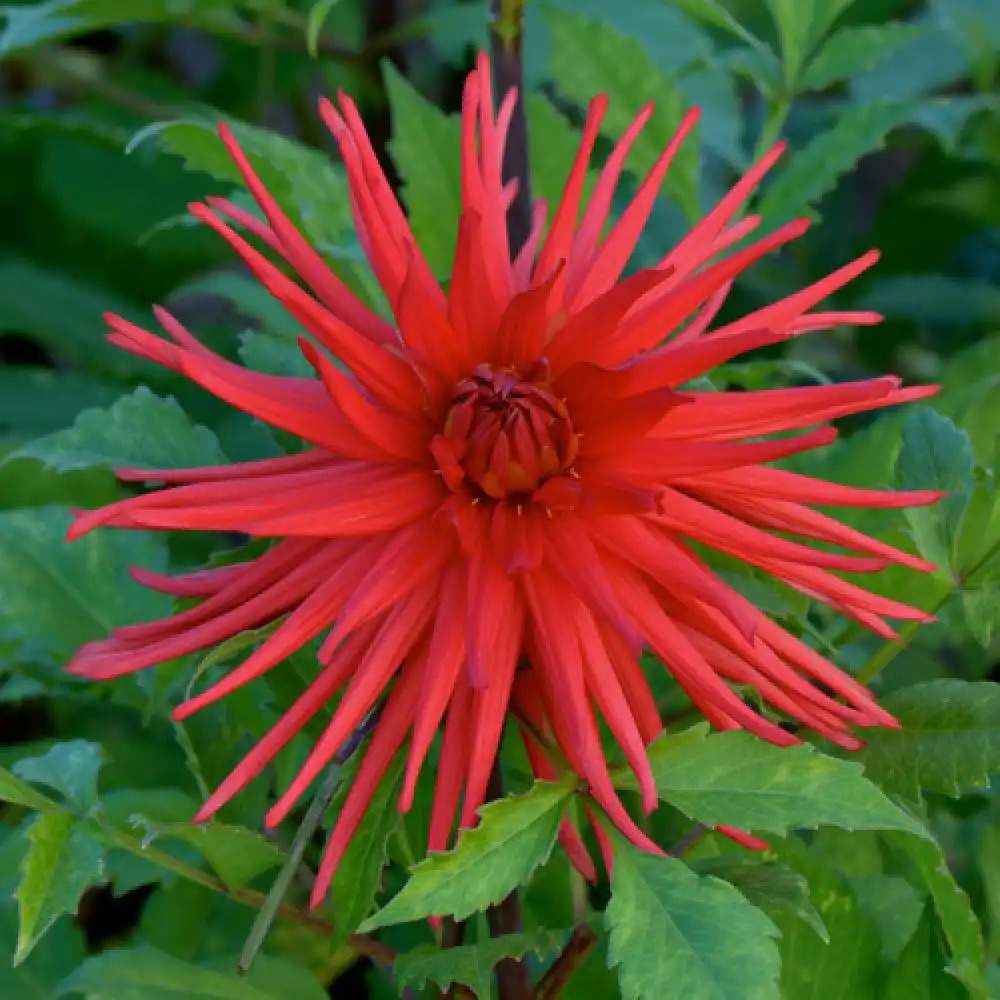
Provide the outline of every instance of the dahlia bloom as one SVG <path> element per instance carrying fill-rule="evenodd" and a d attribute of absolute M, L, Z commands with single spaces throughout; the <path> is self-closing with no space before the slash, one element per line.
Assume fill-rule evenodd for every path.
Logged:
<path fill-rule="evenodd" d="M 212 353 L 162 307 L 154 311 L 169 340 L 109 315 L 110 342 L 183 375 L 227 402 L 309 443 L 300 454 L 222 467 L 120 470 L 122 480 L 168 486 L 77 515 L 70 539 L 105 524 L 122 528 L 235 532 L 276 541 L 257 559 L 171 578 L 136 568 L 134 577 L 152 589 L 202 602 L 161 621 L 125 627 L 80 649 L 68 669 L 92 679 L 110 679 L 212 646 L 246 629 L 281 621 L 246 660 L 175 710 L 180 720 L 266 673 L 323 632 L 317 674 L 306 690 L 207 800 L 196 819 L 208 819 L 265 768 L 311 718 L 335 705 L 325 731 L 266 819 L 278 824 L 378 702 L 382 710 L 325 852 L 313 898 L 320 901 L 379 780 L 395 755 L 408 743 L 399 809 L 406 811 L 436 733 L 443 728 L 427 849 L 446 849 L 455 828 L 475 824 L 507 718 L 513 718 L 538 777 L 569 766 L 588 795 L 636 845 L 660 850 L 636 825 L 612 787 L 596 719 L 600 712 L 636 776 L 646 811 L 658 800 L 645 748 L 664 728 L 638 658 L 652 649 L 700 711 L 718 729 L 744 728 L 781 746 L 798 738 L 745 702 L 733 685 L 753 688 L 776 712 L 848 749 L 859 746 L 855 728 L 896 725 L 865 688 L 761 612 L 708 567 L 702 546 L 734 556 L 889 638 L 896 634 L 885 619 L 926 620 L 926 614 L 850 583 L 834 572 L 871 573 L 893 562 L 928 571 L 931 564 L 842 525 L 812 505 L 892 507 L 931 503 L 938 494 L 852 489 L 774 468 L 766 463 L 832 442 L 826 420 L 929 396 L 935 387 L 901 388 L 897 378 L 758 392 L 687 391 L 684 383 L 741 353 L 835 325 L 877 323 L 870 312 L 813 311 L 817 304 L 876 261 L 870 252 L 822 280 L 734 322 L 712 327 L 734 278 L 755 261 L 804 233 L 801 219 L 733 251 L 761 222 L 740 207 L 782 151 L 775 146 L 657 266 L 621 278 L 675 152 L 698 120 L 692 110 L 614 225 L 608 225 L 612 197 L 630 147 L 652 114 L 646 106 L 609 154 L 586 207 L 580 197 L 607 98 L 592 100 L 563 197 L 548 222 L 546 204 L 535 202 L 530 237 L 511 261 L 505 215 L 516 190 L 501 178 L 501 159 L 516 94 L 507 93 L 495 115 L 488 62 L 482 56 L 465 85 L 462 113 L 461 213 L 451 281 L 445 292 L 422 256 L 349 97 L 320 105 L 346 164 L 357 234 L 393 312 L 379 316 L 351 294 L 268 194 L 226 125 L 219 132 L 262 212 L 263 220 L 222 198 L 191 206 L 193 215 L 217 232 L 310 335 L 300 343 L 317 379 L 253 373 Z M 566 822 L 561 841 L 582 871 L 593 871 L 577 831 Z M 251 239 L 301 277 L 293 282 Z M 789 535 L 834 546 L 815 548 Z"/>

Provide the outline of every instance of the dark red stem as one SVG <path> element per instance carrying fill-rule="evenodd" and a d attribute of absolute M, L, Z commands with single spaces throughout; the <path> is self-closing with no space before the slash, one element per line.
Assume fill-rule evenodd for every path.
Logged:
<path fill-rule="evenodd" d="M 589 925 L 579 924 L 573 931 L 567 944 L 540 981 L 535 996 L 536 1000 L 554 1000 L 582 964 L 597 942 L 597 934 Z"/>

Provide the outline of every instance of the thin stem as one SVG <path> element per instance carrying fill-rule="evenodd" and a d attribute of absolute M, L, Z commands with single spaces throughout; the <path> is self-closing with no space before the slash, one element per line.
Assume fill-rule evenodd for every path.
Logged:
<path fill-rule="evenodd" d="M 505 181 L 516 180 L 519 189 L 507 215 L 508 234 L 511 254 L 515 255 L 527 240 L 531 225 L 531 195 L 527 128 L 524 99 L 522 48 L 524 0 L 490 0 L 491 16 L 490 39 L 493 70 L 500 99 L 512 89 L 516 89 L 519 97 L 513 115 L 504 152 L 503 175 Z"/>
<path fill-rule="evenodd" d="M 496 967 L 498 992 L 500 1000 L 529 1000 L 533 995 L 529 971 L 526 964 L 515 959 L 505 958 Z M 502 901 L 486 911 L 491 938 L 520 932 L 523 926 L 522 921 L 520 899 L 516 889 Z M 502 798 L 504 794 L 499 756 L 491 773 L 487 791 L 487 800 L 491 801 Z"/>
<path fill-rule="evenodd" d="M 535 1000 L 554 1000 L 577 971 L 598 941 L 597 933 L 588 924 L 579 924 L 574 929 L 569 940 L 558 957 L 539 982 L 535 995 Z"/>
<path fill-rule="evenodd" d="M 116 846 L 163 868 L 179 876 L 254 909 L 261 909 L 268 898 L 263 893 L 243 887 L 230 887 L 214 876 L 180 860 L 166 852 L 143 844 L 139 839 L 113 827 L 102 827 L 102 834 Z M 351 934 L 346 942 L 359 953 L 391 967 L 396 957 L 396 950 L 366 935 Z M 334 928 L 328 921 L 284 904 L 277 908 L 277 915 L 301 926 L 308 927 L 330 935 Z"/>

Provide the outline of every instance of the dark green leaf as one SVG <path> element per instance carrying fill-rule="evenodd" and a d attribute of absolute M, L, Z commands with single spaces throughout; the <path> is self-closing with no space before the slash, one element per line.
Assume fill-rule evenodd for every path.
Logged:
<path fill-rule="evenodd" d="M 887 960 L 895 961 L 912 937 L 924 907 L 925 894 L 919 891 L 903 878 L 880 874 L 852 876 L 849 881 L 862 907 L 878 929 L 882 942 L 882 951 Z"/>
<path fill-rule="evenodd" d="M 73 426 L 27 443 L 9 458 L 34 458 L 61 472 L 97 467 L 116 469 L 126 467 L 177 468 L 224 464 L 226 460 L 213 433 L 205 427 L 192 423 L 173 397 L 162 398 L 141 386 L 130 395 L 122 397 L 108 409 L 89 409 L 79 415 Z"/>
<path fill-rule="evenodd" d="M 56 744 L 43 756 L 23 759 L 17 762 L 13 768 L 15 774 L 22 779 L 47 786 L 61 794 L 69 805 L 80 814 L 88 813 L 97 803 L 98 795 L 97 782 L 98 774 L 103 762 L 103 754 L 99 745 L 82 740 Z"/>
<path fill-rule="evenodd" d="M 696 862 L 691 865 L 697 874 L 714 876 L 733 885 L 755 906 L 771 915 L 786 913 L 796 916 L 810 927 L 821 940 L 828 941 L 829 937 L 823 922 L 810 897 L 808 884 L 805 878 L 781 863 L 745 860 L 739 857 L 725 856 Z"/>
<path fill-rule="evenodd" d="M 987 585 L 978 589 L 963 591 L 962 600 L 966 621 L 973 636 L 985 649 L 989 649 L 995 636 L 1000 633 L 1000 585 Z"/>
<path fill-rule="evenodd" d="M 165 553 L 161 539 L 138 532 L 96 532 L 68 545 L 64 537 L 72 519 L 68 512 L 58 507 L 42 508 L 0 512 L 0 624 L 10 625 L 45 650 L 57 661 L 65 661 L 81 643 L 104 636 L 115 626 L 165 615 L 171 611 L 171 599 L 139 586 L 128 576 L 129 565 L 138 564 L 161 572 L 165 567 Z"/>
<path fill-rule="evenodd" d="M 87 959 L 79 968 L 60 983 L 55 993 L 56 997 L 75 992 L 103 1000 L 277 1000 L 277 994 L 265 991 L 238 977 L 234 971 L 227 973 L 214 971 L 181 961 L 152 947 L 113 949 Z"/>
<path fill-rule="evenodd" d="M 20 436 L 29 437 L 56 430 L 71 422 L 81 410 L 91 407 L 109 406 L 119 395 L 121 390 L 109 384 L 78 373 L 47 368 L 9 365 L 0 370 L 0 425 L 9 427 Z"/>
<path fill-rule="evenodd" d="M 74 913 L 85 890 L 104 878 L 104 849 L 73 816 L 61 812 L 40 814 L 32 823 L 27 832 L 29 848 L 24 860 L 21 880 L 16 893 L 20 908 L 20 925 L 15 964 L 23 961 L 57 918 L 67 913 Z"/>
<path fill-rule="evenodd" d="M 83 932 L 68 918 L 57 921 L 41 941 L 36 944 L 31 953 L 21 964 L 14 966 L 8 957 L 14 953 L 18 927 L 16 908 L 12 899 L 9 904 L 0 905 L 0 947 L 3 951 L 3 958 L 0 962 L 0 995 L 7 1000 L 51 1000 L 55 984 L 84 960 L 86 953 Z"/>
<path fill-rule="evenodd" d="M 824 89 L 860 72 L 872 69 L 925 30 L 920 26 L 890 22 L 879 25 L 866 25 L 841 28 L 830 37 L 811 61 L 798 82 L 798 86 L 801 91 Z"/>
<path fill-rule="evenodd" d="M 972 788 L 988 786 L 991 777 L 1000 770 L 1000 684 L 943 679 L 905 688 L 886 697 L 882 704 L 903 724 L 900 729 L 877 728 L 866 733 L 867 748 L 861 754 L 867 774 L 885 789 L 902 794 L 913 800 L 919 799 L 921 789 L 958 797 Z"/>
<path fill-rule="evenodd" d="M 899 274 L 876 279 L 858 303 L 864 308 L 877 310 L 890 317 L 910 320 L 923 324 L 964 327 L 972 323 L 1000 323 L 1000 290 L 992 282 L 975 279 L 933 274 Z"/>
<path fill-rule="evenodd" d="M 616 33 L 600 20 L 592 20 L 553 9 L 547 13 L 553 42 L 551 70 L 560 91 L 583 106 L 598 92 L 608 93 L 609 106 L 601 127 L 609 138 L 616 140 L 652 96 L 656 99 L 656 112 L 634 144 L 629 162 L 634 171 L 641 174 L 648 170 L 673 136 L 684 110 L 681 94 L 672 79 L 656 68 L 639 42 Z M 698 191 L 698 149 L 696 139 L 687 139 L 666 176 L 665 189 L 691 219 L 699 214 Z"/>
<path fill-rule="evenodd" d="M 887 969 L 886 977 L 879 991 L 879 1000 L 967 1000 L 968 994 L 959 981 L 944 971 L 945 958 L 938 943 L 931 909 L 924 907 L 915 931 L 903 952 Z"/>
<path fill-rule="evenodd" d="M 618 965 L 623 996 L 632 1000 L 662 1000 L 666 986 L 677 996 L 690 1000 L 778 1000 L 779 955 L 774 940 L 779 932 L 765 914 L 752 905 L 730 884 L 711 877 L 699 878 L 681 860 L 642 853 L 616 836 L 610 900 L 604 918 L 610 932 L 609 963 Z"/>
<path fill-rule="evenodd" d="M 839 114 L 834 125 L 792 156 L 789 163 L 776 171 L 774 183 L 768 188 L 757 209 L 770 223 L 775 224 L 810 211 L 815 204 L 832 189 L 843 174 L 851 170 L 862 157 L 880 148 L 889 132 L 907 121 L 913 109 L 909 103 L 881 103 L 849 107 Z"/>
<path fill-rule="evenodd" d="M 781 749 L 746 733 L 736 731 L 710 734 L 704 725 L 656 741 L 649 749 L 649 756 L 660 797 L 692 818 L 709 825 L 724 825 L 783 834 L 792 829 L 829 825 L 850 829 L 902 830 L 923 838 L 929 835 L 918 822 L 886 798 L 879 789 L 864 777 L 861 766 L 822 755 L 807 744 Z M 621 768 L 614 775 L 617 787 L 636 788 L 635 776 Z"/>
<path fill-rule="evenodd" d="M 416 239 L 435 274 L 444 275 L 450 272 L 455 248 L 460 210 L 460 123 L 457 116 L 448 116 L 420 95 L 396 69 L 387 62 L 382 67 L 392 113 L 393 135 L 390 145 L 391 156 L 403 181 L 403 196 L 407 206 L 409 221 Z"/>
<path fill-rule="evenodd" d="M 951 494 L 929 507 L 909 508 L 906 512 L 918 549 L 923 556 L 951 575 L 955 573 L 953 558 L 958 527 L 972 487 L 974 461 L 967 434 L 956 427 L 950 419 L 928 408 L 920 408 L 909 415 L 903 428 L 903 442 L 896 466 L 897 483 L 901 488 L 942 490 Z"/>
<path fill-rule="evenodd" d="M 238 351 L 240 358 L 248 368 L 262 373 L 303 378 L 313 377 L 314 371 L 306 360 L 298 346 L 271 334 L 255 331 L 248 331 L 240 334 Z"/>
<path fill-rule="evenodd" d="M 387 842 L 400 822 L 397 801 L 407 755 L 398 753 L 379 784 L 365 812 L 364 818 L 353 836 L 338 866 L 330 891 L 335 919 L 334 946 L 340 945 L 372 910 L 387 859 Z M 345 773 L 332 806 L 338 813 L 353 783 L 352 778 Z M 353 759 L 360 761 L 361 755 L 356 753 Z"/>
<path fill-rule="evenodd" d="M 567 802 L 573 790 L 569 783 L 537 782 L 528 793 L 492 802 L 480 809 L 481 823 L 476 828 L 463 831 L 454 850 L 432 855 L 415 866 L 406 885 L 388 904 L 361 925 L 362 932 L 430 915 L 451 915 L 460 920 L 501 900 L 514 888 L 526 882 L 536 868 L 545 863 L 551 852 Z"/>
<path fill-rule="evenodd" d="M 529 933 L 511 934 L 485 940 L 472 945 L 463 945 L 442 950 L 431 946 L 422 946 L 399 956 L 394 963 L 393 970 L 398 985 L 421 989 L 429 981 L 445 992 L 454 983 L 463 984 L 472 989 L 481 1000 L 488 1000 L 493 967 L 504 958 L 519 959 L 531 951 L 541 959 L 561 948 L 566 936 L 564 932 L 539 930 Z"/>

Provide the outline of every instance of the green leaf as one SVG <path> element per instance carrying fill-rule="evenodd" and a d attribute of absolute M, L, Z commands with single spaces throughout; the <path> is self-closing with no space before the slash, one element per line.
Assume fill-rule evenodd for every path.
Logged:
<path fill-rule="evenodd" d="M 805 60 L 843 10 L 855 0 L 766 0 L 781 39 L 782 59 L 785 69 L 786 81 L 795 81 Z"/>
<path fill-rule="evenodd" d="M 307 20 L 306 33 L 306 42 L 308 53 L 316 59 L 318 56 L 318 46 L 320 34 L 324 23 L 333 9 L 342 0 L 318 0 L 310 9 Z"/>
<path fill-rule="evenodd" d="M 62 807 L 57 803 L 39 793 L 29 785 L 4 768 L 0 768 L 0 801 L 11 803 L 41 812 L 62 811 Z"/>
<path fill-rule="evenodd" d="M 463 831 L 454 850 L 431 855 L 412 868 L 410 879 L 390 902 L 361 925 L 362 932 L 431 915 L 451 915 L 460 920 L 503 899 L 516 887 L 526 882 L 534 871 L 548 859 L 557 835 L 562 815 L 574 787 L 567 783 L 537 782 L 527 793 L 492 802 L 480 809 L 481 823 L 475 828 Z"/>
<path fill-rule="evenodd" d="M 552 9 L 547 13 L 552 39 L 551 72 L 560 91 L 583 106 L 598 92 L 608 93 L 609 105 L 601 129 L 608 138 L 616 140 L 651 97 L 655 95 L 657 110 L 634 144 L 629 160 L 630 168 L 640 175 L 649 169 L 673 136 L 684 112 L 682 96 L 672 79 L 657 69 L 638 41 L 615 33 L 601 20 L 585 18 Z M 698 147 L 696 139 L 688 139 L 680 149 L 666 177 L 664 188 L 691 220 L 699 215 L 698 186 Z"/>
<path fill-rule="evenodd" d="M 545 199 L 549 207 L 550 217 L 560 202 L 571 167 L 581 139 L 580 134 L 546 97 L 536 93 L 528 93 L 526 100 L 526 114 L 529 136 L 544 137 L 544 141 L 529 142 L 529 151 L 533 196 Z M 596 179 L 596 173 L 591 169 L 587 174 L 582 199 L 587 200 Z"/>
<path fill-rule="evenodd" d="M 971 789 L 988 787 L 991 777 L 1000 770 L 1000 684 L 942 679 L 911 686 L 895 692 L 883 700 L 884 707 L 896 716 L 902 725 L 900 729 L 877 728 L 866 733 L 867 748 L 860 754 L 867 774 L 886 790 L 900 793 L 915 801 L 919 800 L 921 789 L 958 797 Z"/>
<path fill-rule="evenodd" d="M 54 996 L 59 997 L 73 992 L 82 993 L 94 1000 L 275 1000 L 278 995 L 261 989 L 238 977 L 234 971 L 229 973 L 217 972 L 184 962 L 154 948 L 141 947 L 130 949 L 113 949 L 87 959 L 79 968 L 60 983 Z"/>
<path fill-rule="evenodd" d="M 858 303 L 861 308 L 877 310 L 892 318 L 904 319 L 923 324 L 964 327 L 973 323 L 1000 324 L 1000 289 L 991 281 L 932 274 L 898 274 L 874 280 Z"/>
<path fill-rule="evenodd" d="M 623 996 L 632 1000 L 660 1000 L 668 983 L 672 994 L 690 1000 L 778 1000 L 779 954 L 774 942 L 779 931 L 764 913 L 749 903 L 732 885 L 711 877 L 698 878 L 681 860 L 642 853 L 616 835 L 610 901 L 605 912 L 605 923 L 610 933 L 609 964 L 618 965 Z"/>
<path fill-rule="evenodd" d="M 108 406 L 120 395 L 120 389 L 110 384 L 79 373 L 32 366 L 6 365 L 0 372 L 0 426 L 10 427 L 20 436 L 32 436 L 56 430 L 71 422 L 83 408 Z"/>
<path fill-rule="evenodd" d="M 482 1000 L 489 1000 L 492 972 L 496 964 L 505 958 L 520 959 L 531 951 L 542 959 L 562 947 L 566 934 L 560 931 L 538 930 L 529 933 L 512 934 L 484 940 L 472 945 L 464 945 L 443 949 L 424 945 L 400 955 L 393 964 L 393 972 L 399 988 L 409 986 L 419 990 L 429 981 L 444 992 L 454 983 L 466 984 Z"/>
<path fill-rule="evenodd" d="M 264 872 L 280 865 L 286 857 L 280 848 L 256 832 L 244 827 L 215 822 L 211 822 L 195 825 L 189 822 L 165 823 L 152 821 L 138 813 L 131 820 L 146 830 L 145 843 L 157 837 L 181 840 L 196 849 L 225 883 L 232 888 L 240 888 Z"/>
<path fill-rule="evenodd" d="M 54 745 L 44 756 L 23 759 L 14 764 L 13 771 L 20 778 L 49 787 L 61 794 L 69 805 L 80 814 L 85 814 L 94 808 L 98 800 L 97 777 L 103 762 L 103 754 L 100 745 L 82 740 L 76 740 Z"/>
<path fill-rule="evenodd" d="M 966 622 L 974 638 L 987 650 L 991 647 L 994 637 L 1000 633 L 1000 585 L 989 585 L 977 589 L 963 591 L 962 601 Z"/>
<path fill-rule="evenodd" d="M 967 1000 L 969 994 L 956 979 L 944 972 L 945 958 L 938 943 L 932 912 L 929 907 L 924 907 L 915 931 L 901 955 L 888 966 L 886 977 L 880 986 L 878 996 L 879 1000 Z"/>
<path fill-rule="evenodd" d="M 809 926 L 822 941 L 829 941 L 829 936 L 822 919 L 811 900 L 806 879 L 783 864 L 771 861 L 745 860 L 741 857 L 723 856 L 694 862 L 692 867 L 698 875 L 710 875 L 728 882 L 737 888 L 752 904 L 770 915 L 785 913 L 795 916 Z"/>
<path fill-rule="evenodd" d="M 461 210 L 460 191 L 460 122 L 458 116 L 445 114 L 419 94 L 413 86 L 388 62 L 383 62 L 383 75 L 392 114 L 392 137 L 389 146 L 393 161 L 403 182 L 403 194 L 411 227 L 418 243 L 435 274 L 444 276 L 450 272 L 456 244 L 458 222 Z"/>
<path fill-rule="evenodd" d="M 0 59 L 17 51 L 66 38 L 124 24 L 140 22 L 172 22 L 189 26 L 238 28 L 242 21 L 234 14 L 232 0 L 48 0 L 26 5 L 0 7 L 6 23 L 0 37 Z"/>
<path fill-rule="evenodd" d="M 22 962 L 59 916 L 76 911 L 80 899 L 86 889 L 102 880 L 104 873 L 104 849 L 72 815 L 60 812 L 42 814 L 33 821 L 27 832 L 29 847 L 24 860 L 21 880 L 16 893 L 20 908 L 20 924 L 15 963 Z"/>
<path fill-rule="evenodd" d="M 264 184 L 294 222 L 298 224 L 321 253 L 336 257 L 342 250 L 342 243 L 351 226 L 346 178 L 324 153 L 270 131 L 233 119 L 226 119 L 234 135 Z M 157 124 L 141 131 L 132 139 L 132 149 L 154 137 L 159 148 L 183 159 L 189 168 L 243 186 L 242 177 L 219 138 L 215 121 L 193 117 L 186 119 Z"/>
<path fill-rule="evenodd" d="M 860 72 L 872 69 L 926 30 L 923 26 L 889 22 L 881 25 L 851 26 L 839 29 L 825 43 L 808 65 L 798 82 L 799 91 L 823 90 Z"/>
<path fill-rule="evenodd" d="M 956 882 L 940 849 L 934 842 L 919 841 L 889 833 L 885 840 L 909 857 L 915 866 L 920 878 L 932 897 L 951 955 L 949 971 L 965 984 L 974 1000 L 988 1000 L 989 992 L 986 982 L 984 945 L 981 928 L 967 895 Z"/>
<path fill-rule="evenodd" d="M 407 755 L 398 753 L 378 785 L 361 822 L 345 851 L 332 882 L 330 891 L 336 928 L 331 947 L 339 947 L 372 910 L 387 859 L 388 840 L 400 823 L 397 802 Z M 353 776 L 345 773 L 342 778 L 332 807 L 338 814 L 353 783 Z M 351 761 L 360 763 L 362 754 L 356 753 Z"/>
<path fill-rule="evenodd" d="M 878 929 L 882 942 L 882 953 L 888 961 L 895 961 L 912 937 L 922 913 L 926 896 L 901 877 L 875 873 L 850 877 L 849 881 L 861 905 Z"/>
<path fill-rule="evenodd" d="M 65 661 L 81 643 L 105 636 L 115 626 L 170 614 L 172 600 L 140 586 L 129 577 L 128 568 L 135 563 L 162 572 L 166 563 L 164 546 L 160 538 L 137 532 L 96 532 L 67 545 L 64 538 L 72 518 L 63 508 L 47 507 L 0 512 L 0 625 L 8 625 L 46 651 L 56 661 Z"/>
<path fill-rule="evenodd" d="M 124 467 L 177 468 L 224 464 L 226 460 L 213 433 L 205 427 L 193 423 L 173 397 L 160 398 L 143 385 L 131 394 L 123 397 L 107 409 L 89 409 L 80 414 L 72 426 L 27 443 L 6 459 L 34 458 L 61 472 L 98 467 L 115 469 Z"/>
<path fill-rule="evenodd" d="M 9 957 L 14 951 L 18 925 L 16 904 L 11 900 L 0 905 L 0 947 L 4 953 L 4 959 L 0 963 L 0 995 L 7 1000 L 51 1000 L 55 984 L 86 958 L 85 942 L 82 930 L 69 919 L 58 920 L 25 960 L 17 966 L 13 965 Z"/>
<path fill-rule="evenodd" d="M 807 744 L 780 749 L 745 732 L 708 733 L 707 726 L 701 725 L 654 742 L 647 752 L 660 797 L 690 817 L 711 826 L 724 825 L 783 834 L 794 828 L 811 828 L 828 825 L 854 830 L 869 829 L 902 830 L 923 838 L 929 836 L 923 826 L 888 799 L 863 774 L 860 765 L 824 756 Z M 634 789 L 638 786 L 631 772 L 620 768 L 613 775 L 617 787 Z"/>
<path fill-rule="evenodd" d="M 258 954 L 244 981 L 278 1000 L 329 1000 L 329 993 L 317 980 L 316 975 L 325 977 L 326 973 L 322 965 L 315 975 L 303 964 L 265 954 Z M 205 967 L 231 977 L 239 958 L 233 954 L 203 962 Z M 314 935 L 310 944 L 321 949 L 327 942 L 323 937 Z M 302 954 L 301 948 L 293 954 L 303 962 L 312 957 Z M 322 957 L 331 953 L 328 949 Z"/>
<path fill-rule="evenodd" d="M 768 189 L 756 210 L 772 224 L 783 222 L 794 216 L 809 212 L 812 206 L 833 188 L 841 176 L 852 169 L 862 157 L 882 147 L 888 132 L 907 121 L 914 108 L 908 103 L 882 102 L 860 106 L 850 106 L 839 114 L 833 127 L 812 140 L 805 148 L 795 153 L 789 164 L 776 172 L 776 179 Z"/>
<path fill-rule="evenodd" d="M 239 335 L 238 353 L 241 359 L 248 368 L 262 373 L 303 378 L 314 377 L 314 371 L 298 347 L 280 338 L 267 333 L 255 331 L 247 331 Z"/>
<path fill-rule="evenodd" d="M 921 408 L 909 414 L 903 429 L 903 441 L 896 465 L 897 484 L 904 489 L 931 489 L 951 493 L 929 507 L 909 508 L 905 512 L 920 554 L 954 577 L 956 570 L 953 559 L 958 529 L 973 483 L 974 460 L 967 434 L 946 417 L 928 408 Z"/>

